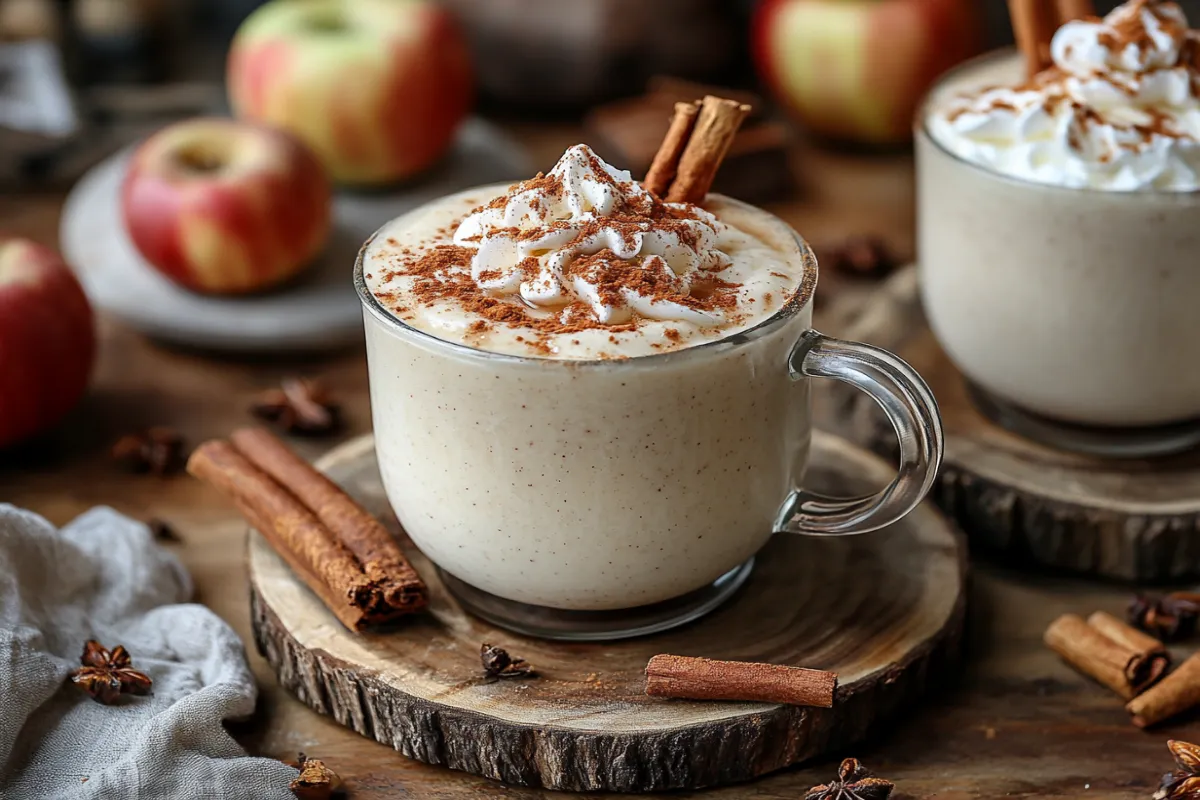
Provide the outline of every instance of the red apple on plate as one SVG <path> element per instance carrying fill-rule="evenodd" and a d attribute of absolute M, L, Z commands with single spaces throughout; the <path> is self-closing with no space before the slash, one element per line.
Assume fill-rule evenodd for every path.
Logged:
<path fill-rule="evenodd" d="M 263 290 L 295 276 L 319 253 L 328 236 L 330 217 L 330 188 L 328 178 L 317 158 L 300 141 L 282 131 L 227 119 L 201 118 L 176 123 L 151 136 L 135 152 L 122 186 L 122 211 L 128 233 L 145 259 L 163 274 L 191 291 L 219 294 L 239 294 Z"/>
<path fill-rule="evenodd" d="M 430 166 L 450 147 L 457 127 L 471 107 L 473 82 L 466 40 L 449 12 L 426 0 L 271 0 L 252 13 L 235 35 L 228 60 L 227 81 L 231 103 L 237 117 L 271 124 L 292 131 L 314 149 L 337 182 L 360 184 L 375 184 L 401 180 Z"/>
<path fill-rule="evenodd" d="M 87 385 L 96 353 L 92 310 L 76 277 L 54 250 L 25 239 L 0 237 L 0 449 L 41 432 L 56 424 L 81 398 Z"/>
<path fill-rule="evenodd" d="M 763 0 L 756 9 L 753 27 L 753 53 L 759 73 L 780 103 L 791 109 L 804 126 L 820 134 L 847 141 L 871 144 L 897 144 L 911 139 L 913 117 L 924 94 L 942 72 L 979 52 L 983 32 L 978 0 Z"/>

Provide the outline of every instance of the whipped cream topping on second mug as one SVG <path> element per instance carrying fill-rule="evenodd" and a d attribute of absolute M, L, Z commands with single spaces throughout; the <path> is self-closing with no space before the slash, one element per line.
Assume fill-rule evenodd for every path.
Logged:
<path fill-rule="evenodd" d="M 534 306 L 561 307 L 574 295 L 585 301 L 599 323 L 627 322 L 635 312 L 651 319 L 682 319 L 705 325 L 722 321 L 721 309 L 690 307 L 651 292 L 664 288 L 681 295 L 689 293 L 694 278 L 719 271 L 731 264 L 728 256 L 717 248 L 717 238 L 724 226 L 711 214 L 695 206 L 658 202 L 625 171 L 618 171 L 598 158 L 585 144 L 571 146 L 547 176 L 517 185 L 513 191 L 465 218 L 453 237 L 456 244 L 478 246 L 471 265 L 472 277 L 481 288 L 502 293 L 518 291 L 524 301 Z M 621 260 L 640 259 L 639 267 L 652 279 L 602 292 L 606 261 L 595 261 L 582 268 L 573 268 L 580 258 L 607 250 Z"/>
<path fill-rule="evenodd" d="M 1050 49 L 1054 65 L 1019 87 L 992 87 L 954 100 L 931 113 L 929 121 L 930 134 L 958 156 L 1009 175 L 1048 184 L 1126 191 L 1135 190 L 1195 191 L 1200 188 L 1200 32 L 1189 29 L 1188 20 L 1177 3 L 1164 0 L 1130 0 L 1103 18 L 1066 22 L 1054 35 Z"/>
<path fill-rule="evenodd" d="M 623 358 L 671 351 L 726 338 L 775 314 L 813 278 L 811 260 L 802 253 L 789 227 L 767 213 L 714 195 L 701 207 L 688 203 L 667 203 L 635 182 L 628 172 L 610 167 L 582 144 L 569 148 L 551 172 L 511 186 L 471 190 L 436 201 L 386 225 L 364 250 L 363 271 L 366 284 L 383 306 L 405 323 L 444 339 L 495 352 L 575 360 Z"/>

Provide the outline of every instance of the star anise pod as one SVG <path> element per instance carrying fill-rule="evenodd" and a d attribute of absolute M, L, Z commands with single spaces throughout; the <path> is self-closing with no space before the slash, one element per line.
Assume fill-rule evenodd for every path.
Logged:
<path fill-rule="evenodd" d="M 859 235 L 849 237 L 838 246 L 823 248 L 817 252 L 821 266 L 844 274 L 867 278 L 882 278 L 894 271 L 899 265 L 899 261 L 881 238 L 873 236 Z"/>
<path fill-rule="evenodd" d="M 483 668 L 488 677 L 508 678 L 521 677 L 534 677 L 536 673 L 531 665 L 523 659 L 513 657 L 503 648 L 484 643 L 481 647 L 480 657 Z"/>
<path fill-rule="evenodd" d="M 111 450 L 112 458 L 127 469 L 136 472 L 147 472 L 162 476 L 172 474 L 180 470 L 185 462 L 184 439 L 177 431 L 167 427 L 158 426 L 150 428 L 143 432 L 125 435 L 115 442 Z"/>
<path fill-rule="evenodd" d="M 289 764 L 300 770 L 300 775 L 290 783 L 289 788 L 300 800 L 327 800 L 335 793 L 341 789 L 342 782 L 339 776 L 331 770 L 321 760 L 308 758 L 304 753 L 299 753 L 297 761 Z"/>
<path fill-rule="evenodd" d="M 1127 609 L 1127 618 L 1130 624 L 1164 641 L 1171 641 L 1188 637 L 1195 632 L 1200 614 L 1200 595 L 1193 593 L 1177 592 L 1162 596 L 1139 595 L 1132 600 Z"/>
<path fill-rule="evenodd" d="M 1200 747 L 1183 741 L 1169 740 L 1168 747 L 1179 769 L 1163 776 L 1159 789 L 1153 796 L 1153 800 L 1200 800 Z"/>
<path fill-rule="evenodd" d="M 307 435 L 319 435 L 334 432 L 339 426 L 339 409 L 320 382 L 299 378 L 288 378 L 283 381 L 280 387 L 262 392 L 256 397 L 251 406 L 251 411 L 255 416 L 273 423 L 284 432 Z"/>
<path fill-rule="evenodd" d="M 95 640 L 89 640 L 85 645 L 81 660 L 82 666 L 73 671 L 70 676 L 71 680 L 97 701 L 106 705 L 114 703 L 121 694 L 145 695 L 151 693 L 152 679 L 142 672 L 132 669 L 130 656 L 123 646 L 117 646 L 111 652 Z"/>
<path fill-rule="evenodd" d="M 857 759 L 848 758 L 841 762 L 838 772 L 838 778 L 832 782 L 814 787 L 804 796 L 804 800 L 887 800 L 894 788 L 894 783 L 878 778 L 872 777 Z"/>

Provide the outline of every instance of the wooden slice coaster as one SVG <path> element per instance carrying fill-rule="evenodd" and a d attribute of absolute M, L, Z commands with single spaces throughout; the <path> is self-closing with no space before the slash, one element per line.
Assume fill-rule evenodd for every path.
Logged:
<path fill-rule="evenodd" d="M 248 543 L 255 640 L 284 686 L 312 708 L 415 759 L 517 784 L 571 790 L 651 791 L 739 782 L 830 752 L 875 733 L 936 682 L 957 659 L 964 611 L 965 548 L 960 538 L 931 504 L 924 504 L 907 519 L 875 534 L 831 540 L 779 535 L 760 553 L 754 575 L 733 599 L 701 621 L 667 633 L 612 643 L 570 644 L 523 638 L 466 615 L 444 588 L 431 564 L 402 536 L 402 543 L 431 588 L 431 610 L 390 632 L 356 636 L 341 625 L 255 532 Z M 662 700 L 644 696 L 646 661 L 658 652 L 799 665 L 837 671 L 841 681 L 832 710 L 762 704 Z M 817 434 L 809 486 L 841 495 L 875 489 L 893 476 L 891 466 L 835 437 Z M 395 526 L 380 483 L 370 436 L 336 448 L 318 464 L 368 508 Z M 500 681 L 483 677 L 478 654 L 482 642 L 500 645 L 533 663 L 541 677 Z"/>
<path fill-rule="evenodd" d="M 1006 431 L 983 416 L 972 402 L 967 384 L 936 341 L 921 311 L 915 267 L 896 274 L 840 334 L 888 348 L 909 362 L 928 381 L 940 405 L 947 435 L 943 473 L 932 497 L 968 535 L 974 548 L 990 551 L 1022 565 L 1035 564 L 1130 581 L 1165 581 L 1200 575 L 1200 452 L 1153 459 L 1106 459 L 1057 451 Z M 894 452 L 894 435 L 889 425 L 864 396 L 834 386 L 828 426 L 884 455 Z"/>

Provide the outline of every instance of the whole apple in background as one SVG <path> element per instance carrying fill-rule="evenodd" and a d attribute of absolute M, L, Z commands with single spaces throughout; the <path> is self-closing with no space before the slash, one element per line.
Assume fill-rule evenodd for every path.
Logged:
<path fill-rule="evenodd" d="M 253 12 L 238 30 L 229 55 L 227 81 L 231 104 L 237 117 L 264 122 L 292 131 L 314 149 L 337 182 L 373 185 L 402 179 L 427 168 L 449 149 L 458 126 L 472 105 L 472 77 L 467 45 L 450 13 L 425 0 L 272 0 Z"/>
<path fill-rule="evenodd" d="M 52 427 L 79 401 L 86 389 L 96 353 L 93 314 L 80 284 L 59 255 L 51 249 L 25 239 L 0 237 L 0 449 Z"/>
<path fill-rule="evenodd" d="M 318 159 L 300 141 L 282 131 L 226 119 L 202 118 L 172 124 L 147 139 L 134 154 L 122 187 L 122 211 L 128 233 L 144 258 L 166 276 L 194 292 L 237 294 L 262 290 L 298 274 L 321 250 L 329 234 L 331 186 Z"/>
<path fill-rule="evenodd" d="M 926 91 L 941 73 L 980 51 L 982 38 L 980 4 L 975 0 L 762 0 L 754 15 L 752 48 L 758 71 L 779 102 L 793 111 L 800 122 L 819 134 L 851 142 L 874 144 L 898 144 L 911 140 L 913 117 Z"/>

